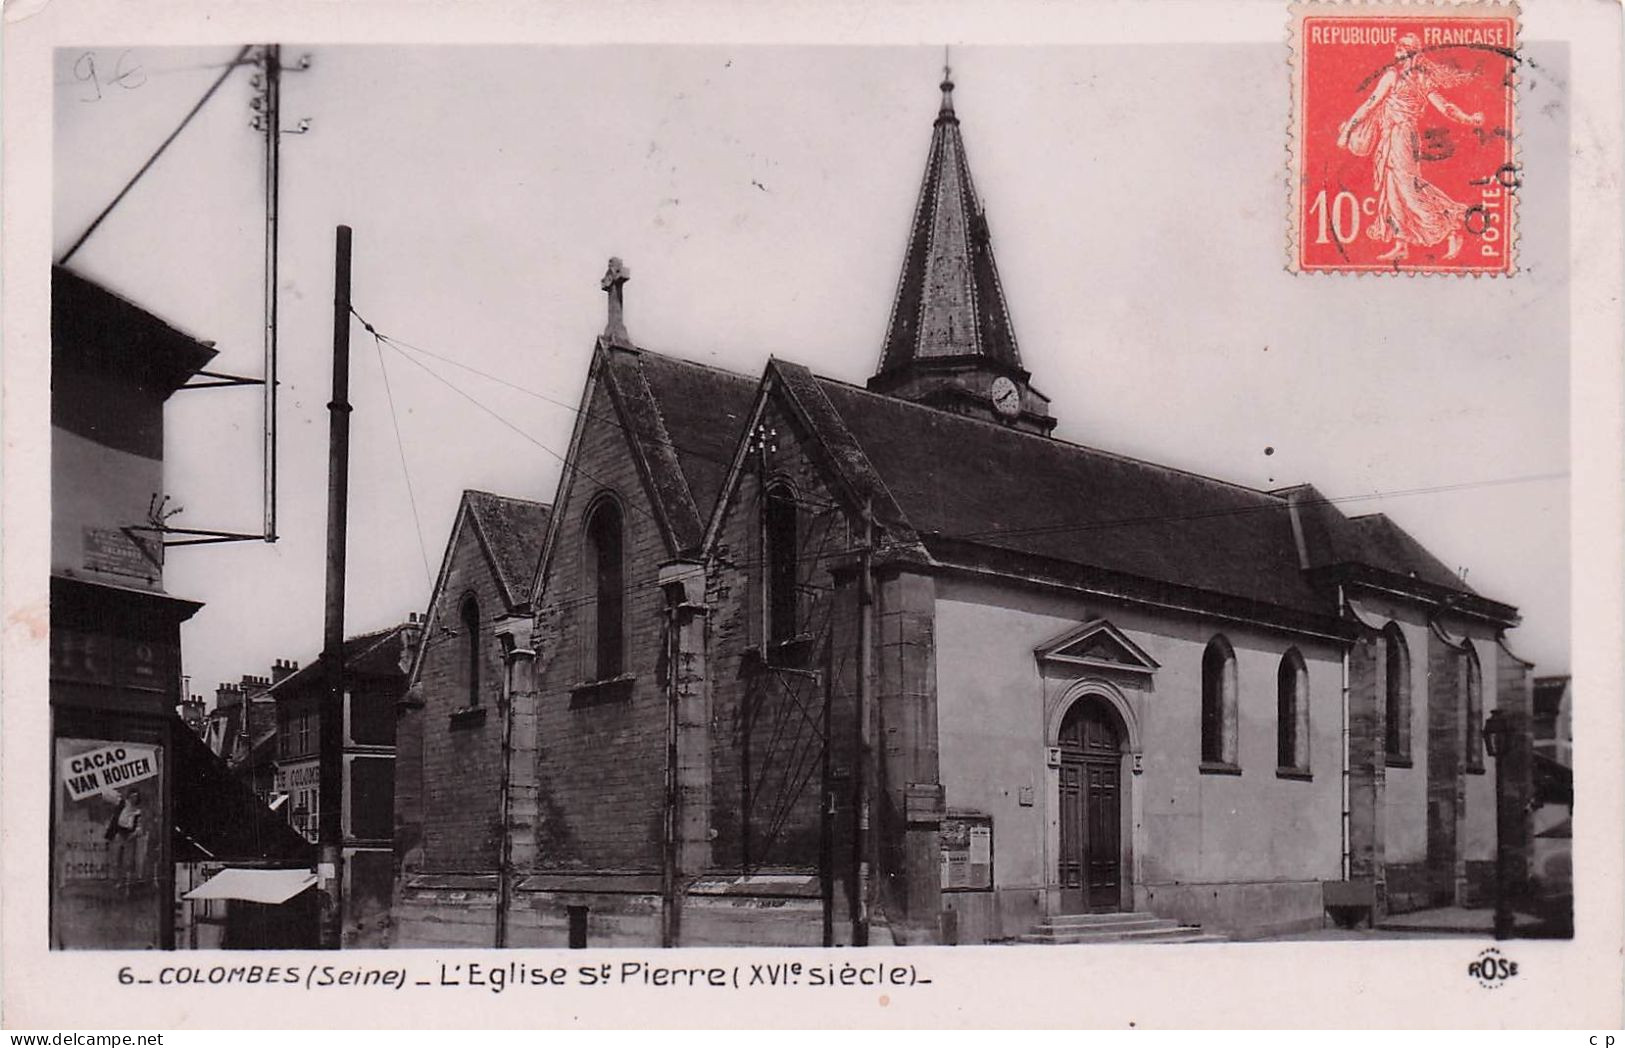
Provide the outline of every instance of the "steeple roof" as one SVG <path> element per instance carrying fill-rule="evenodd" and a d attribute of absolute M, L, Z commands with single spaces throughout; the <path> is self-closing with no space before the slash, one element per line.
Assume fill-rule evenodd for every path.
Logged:
<path fill-rule="evenodd" d="M 982 357 L 1019 370 L 1020 358 L 995 263 L 984 211 L 975 191 L 953 103 L 951 71 L 945 68 L 940 109 L 935 124 L 923 183 L 917 203 L 878 374 L 884 374 L 931 359 Z"/>

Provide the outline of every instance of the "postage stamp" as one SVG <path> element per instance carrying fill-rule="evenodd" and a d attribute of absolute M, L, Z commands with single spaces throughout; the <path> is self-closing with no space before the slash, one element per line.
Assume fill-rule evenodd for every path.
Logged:
<path fill-rule="evenodd" d="M 1516 151 L 1515 93 L 1518 64 L 1518 10 L 1508 2 L 1310 3 L 1294 5 L 1292 19 L 1291 235 L 1289 265 L 1297 272 L 1354 272 L 1508 274 L 1515 272 L 1516 200 L 1521 177 Z"/>

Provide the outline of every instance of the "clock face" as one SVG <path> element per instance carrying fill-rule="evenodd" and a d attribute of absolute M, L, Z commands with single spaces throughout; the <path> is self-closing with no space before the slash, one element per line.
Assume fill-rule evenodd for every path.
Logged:
<path fill-rule="evenodd" d="M 993 381 L 989 390 L 991 399 L 996 410 L 1002 415 L 1008 418 L 1013 418 L 1019 415 L 1021 407 L 1020 393 L 1013 382 L 1009 378 L 1001 376 Z"/>

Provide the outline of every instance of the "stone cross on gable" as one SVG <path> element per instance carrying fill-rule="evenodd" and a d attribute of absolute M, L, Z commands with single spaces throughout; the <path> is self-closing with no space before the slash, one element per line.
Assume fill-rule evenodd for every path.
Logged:
<path fill-rule="evenodd" d="M 611 257 L 600 287 L 608 294 L 608 316 L 603 338 L 610 345 L 631 348 L 632 344 L 624 323 L 623 314 L 624 303 L 623 286 L 630 278 L 630 273 L 619 257 Z"/>

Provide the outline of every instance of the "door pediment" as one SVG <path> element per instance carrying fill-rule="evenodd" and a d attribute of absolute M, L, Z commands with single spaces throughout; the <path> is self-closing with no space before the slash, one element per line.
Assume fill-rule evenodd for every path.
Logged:
<path fill-rule="evenodd" d="M 1040 664 L 1127 672 L 1148 677 L 1159 668 L 1159 664 L 1108 620 L 1097 617 L 1035 648 L 1035 655 Z"/>

